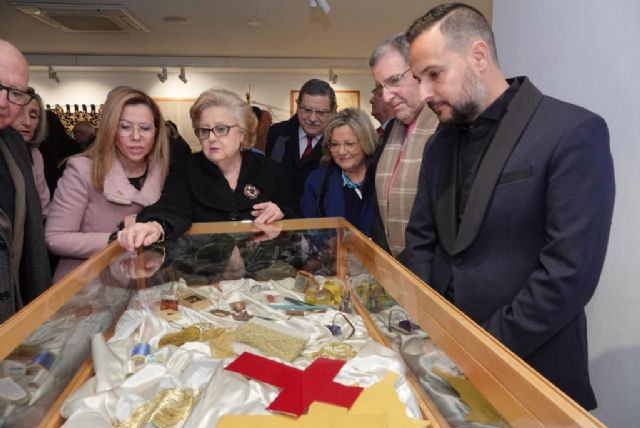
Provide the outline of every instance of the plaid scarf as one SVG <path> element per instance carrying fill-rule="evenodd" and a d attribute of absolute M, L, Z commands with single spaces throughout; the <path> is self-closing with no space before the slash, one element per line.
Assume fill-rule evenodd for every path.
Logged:
<path fill-rule="evenodd" d="M 382 221 L 391 253 L 395 258 L 405 247 L 405 229 L 408 223 L 417 190 L 417 184 L 424 148 L 427 141 L 435 131 L 438 124 L 438 118 L 429 108 L 425 106 L 412 125 L 411 133 L 407 136 L 408 126 L 396 120 L 392 129 L 377 166 L 375 182 L 377 198 Z"/>

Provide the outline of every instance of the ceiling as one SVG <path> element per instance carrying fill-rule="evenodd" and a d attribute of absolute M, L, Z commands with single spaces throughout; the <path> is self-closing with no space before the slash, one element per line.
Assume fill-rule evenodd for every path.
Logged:
<path fill-rule="evenodd" d="M 129 58 L 132 66 L 145 57 L 185 57 L 276 58 L 299 59 L 314 58 L 356 60 L 360 63 L 369 56 L 373 47 L 386 36 L 406 29 L 414 19 L 441 2 L 437 0 L 327 0 L 332 10 L 325 15 L 319 8 L 309 8 L 309 0 L 206 0 L 166 1 L 162 0 L 60 1 L 55 3 L 74 4 L 124 4 L 151 32 L 138 34 L 73 33 L 59 31 L 19 11 L 8 1 L 0 0 L 0 37 L 11 42 L 28 55 L 32 65 L 61 64 L 74 64 L 68 59 L 80 56 L 90 56 L 94 58 L 114 56 Z M 468 0 L 491 20 L 492 0 Z M 164 17 L 185 17 L 191 22 L 185 24 L 174 24 L 163 22 Z M 247 23 L 253 20 L 261 23 L 253 27 Z"/>

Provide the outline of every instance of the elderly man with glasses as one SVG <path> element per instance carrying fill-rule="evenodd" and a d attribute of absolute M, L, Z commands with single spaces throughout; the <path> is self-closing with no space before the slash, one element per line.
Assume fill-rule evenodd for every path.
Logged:
<path fill-rule="evenodd" d="M 320 159 L 322 155 L 322 135 L 323 125 L 330 115 L 336 111 L 337 105 L 335 92 L 327 82 L 317 79 L 310 79 L 301 87 L 297 101 L 297 113 L 288 120 L 275 124 L 270 128 L 267 139 L 266 156 L 280 163 L 289 183 L 291 192 L 295 201 L 299 201 L 304 189 L 304 183 L 310 172 L 318 168 Z"/>
<path fill-rule="evenodd" d="M 0 244 L 0 323 L 5 321 L 23 306 L 36 297 L 50 285 L 50 272 L 48 258 L 44 242 L 42 211 L 40 202 L 34 182 L 29 155 L 21 135 L 11 127 L 21 113 L 23 107 L 33 99 L 33 92 L 28 89 L 28 65 L 23 55 L 12 44 L 0 39 Z"/>
<path fill-rule="evenodd" d="M 383 101 L 391 106 L 396 119 L 379 158 L 375 175 L 376 194 L 379 211 L 379 219 L 374 226 L 371 237 L 381 246 L 386 249 L 395 257 L 402 260 L 405 241 L 405 229 L 409 219 L 417 189 L 418 175 L 425 145 L 438 126 L 437 116 L 420 101 L 418 90 L 418 83 L 412 76 L 408 58 L 408 45 L 403 32 L 388 38 L 374 49 L 369 62 L 376 85 L 380 90 Z"/>

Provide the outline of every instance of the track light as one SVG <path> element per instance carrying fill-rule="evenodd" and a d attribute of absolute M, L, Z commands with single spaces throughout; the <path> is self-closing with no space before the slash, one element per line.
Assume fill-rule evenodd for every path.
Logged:
<path fill-rule="evenodd" d="M 315 8 L 320 8 L 325 15 L 329 13 L 330 11 L 330 7 L 326 0 L 309 0 L 310 7 Z"/>
<path fill-rule="evenodd" d="M 182 82 L 186 84 L 187 82 L 186 74 L 185 69 L 185 67 L 180 67 L 180 73 L 178 77 Z"/>
<path fill-rule="evenodd" d="M 48 68 L 48 78 L 54 80 L 58 83 L 60 83 L 60 80 L 58 76 L 56 71 L 54 71 L 53 66 L 50 65 Z"/>
<path fill-rule="evenodd" d="M 328 79 L 331 83 L 336 84 L 338 79 L 338 75 L 331 69 L 329 71 L 329 79 Z"/>
<path fill-rule="evenodd" d="M 162 72 L 157 74 L 158 79 L 163 83 L 167 80 L 167 71 L 166 67 L 162 67 L 161 71 Z"/>

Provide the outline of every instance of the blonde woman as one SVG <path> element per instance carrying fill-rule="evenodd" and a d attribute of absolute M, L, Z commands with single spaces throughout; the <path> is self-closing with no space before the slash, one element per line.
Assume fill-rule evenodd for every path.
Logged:
<path fill-rule="evenodd" d="M 355 109 L 344 109 L 328 119 L 324 126 L 322 144 L 323 155 L 320 162 L 321 166 L 310 174 L 305 183 L 304 190 L 300 203 L 301 212 L 304 217 L 323 217 L 338 216 L 343 217 L 365 234 L 370 237 L 376 209 L 375 202 L 373 180 L 370 173 L 370 162 L 375 151 L 378 138 L 370 119 L 363 111 Z"/>
<path fill-rule="evenodd" d="M 62 257 L 54 275 L 54 281 L 58 280 L 80 263 L 107 245 L 110 236 L 125 217 L 136 214 L 144 207 L 153 204 L 159 199 L 167 173 L 169 161 L 167 136 L 162 115 L 156 103 L 145 93 L 129 87 L 120 87 L 110 93 L 103 108 L 100 127 L 93 145 L 84 153 L 70 158 L 55 193 L 45 230 L 45 239 L 51 252 Z"/>

